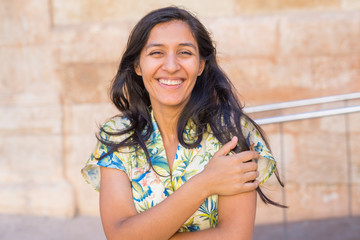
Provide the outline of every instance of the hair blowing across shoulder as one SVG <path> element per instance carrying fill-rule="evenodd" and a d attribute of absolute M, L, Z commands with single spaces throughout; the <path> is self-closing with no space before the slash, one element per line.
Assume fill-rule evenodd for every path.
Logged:
<path fill-rule="evenodd" d="M 141 19 L 134 28 L 130 35 L 116 75 L 114 79 L 110 90 L 111 100 L 124 117 L 130 121 L 130 127 L 119 132 L 107 132 L 103 127 L 99 130 L 111 135 L 130 135 L 122 141 L 118 143 L 107 141 L 98 136 L 99 141 L 108 146 L 110 150 L 104 157 L 115 151 L 120 147 L 129 146 L 136 146 L 142 148 L 151 167 L 150 156 L 145 144 L 153 130 L 150 111 L 151 105 L 149 95 L 145 87 L 141 76 L 136 75 L 134 64 L 139 62 L 140 54 L 148 39 L 151 31 L 155 25 L 175 20 L 183 21 L 189 26 L 198 44 L 201 59 L 206 61 L 204 71 L 197 79 L 189 100 L 179 117 L 177 131 L 178 140 L 183 147 L 192 148 L 198 146 L 209 124 L 216 138 L 223 144 L 227 143 L 233 136 L 237 136 L 239 141 L 234 153 L 250 149 L 241 130 L 241 118 L 246 117 L 261 134 L 265 141 L 264 133 L 259 126 L 244 113 L 231 83 L 226 75 L 217 64 L 215 47 L 209 33 L 199 20 L 187 11 L 177 7 L 167 7 L 152 11 Z M 190 118 L 197 125 L 197 138 L 195 142 L 185 142 L 183 136 L 184 129 Z M 263 202 L 278 206 L 285 207 L 268 198 L 258 186 L 257 191 Z M 281 185 L 277 171 L 274 171 Z"/>

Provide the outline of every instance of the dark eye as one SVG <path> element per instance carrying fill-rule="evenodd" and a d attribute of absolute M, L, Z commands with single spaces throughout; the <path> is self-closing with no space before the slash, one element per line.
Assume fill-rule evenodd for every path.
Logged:
<path fill-rule="evenodd" d="M 180 54 L 191 55 L 192 55 L 192 53 L 188 51 L 184 51 L 186 50 L 182 51 L 181 50 Z"/>
<path fill-rule="evenodd" d="M 159 51 L 154 51 L 149 54 L 150 55 L 160 55 L 163 53 Z"/>

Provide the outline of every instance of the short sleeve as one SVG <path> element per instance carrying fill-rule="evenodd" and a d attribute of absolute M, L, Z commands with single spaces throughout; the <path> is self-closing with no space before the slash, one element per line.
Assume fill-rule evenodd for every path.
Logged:
<path fill-rule="evenodd" d="M 250 150 L 255 151 L 259 153 L 260 157 L 257 162 L 258 164 L 259 178 L 258 176 L 259 185 L 263 184 L 272 174 L 275 170 L 276 166 L 276 162 L 271 152 L 265 143 L 260 133 L 249 120 L 243 117 L 241 121 L 242 131 L 245 137 Z"/>
<path fill-rule="evenodd" d="M 93 152 L 83 168 L 81 170 L 82 175 L 87 183 L 93 186 L 95 190 L 100 191 L 100 166 L 105 167 L 116 169 L 123 171 L 129 175 L 129 168 L 130 168 L 128 159 L 132 157 L 130 151 L 127 146 L 121 151 L 115 151 L 107 155 L 106 154 L 110 151 L 110 147 L 107 146 L 99 141 L 96 146 L 94 152 Z M 117 117 L 109 121 L 102 126 L 105 131 L 100 132 L 100 137 L 106 141 L 117 142 L 121 141 L 125 136 L 112 136 L 106 133 L 107 132 L 112 132 L 120 130 L 124 127 L 124 123 L 119 125 L 119 122 L 125 121 L 121 118 Z"/>

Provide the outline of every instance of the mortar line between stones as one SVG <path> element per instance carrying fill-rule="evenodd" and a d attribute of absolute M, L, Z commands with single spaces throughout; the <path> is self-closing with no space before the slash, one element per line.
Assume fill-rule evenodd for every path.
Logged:
<path fill-rule="evenodd" d="M 54 19 L 53 8 L 53 4 L 52 0 L 48 0 L 48 7 L 49 15 L 50 27 L 51 31 L 54 27 Z"/>

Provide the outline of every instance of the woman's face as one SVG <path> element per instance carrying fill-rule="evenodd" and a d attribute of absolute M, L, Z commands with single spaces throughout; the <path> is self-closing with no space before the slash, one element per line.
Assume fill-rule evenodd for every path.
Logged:
<path fill-rule="evenodd" d="M 157 24 L 151 31 L 147 42 L 141 52 L 139 64 L 135 64 L 135 70 L 138 75 L 142 76 L 145 87 L 149 94 L 151 103 L 153 107 L 175 107 L 180 109 L 185 106 L 189 99 L 197 78 L 203 72 L 205 61 L 200 59 L 199 51 L 197 42 L 193 36 L 189 26 L 185 22 L 179 21 L 171 21 L 169 22 Z"/>

